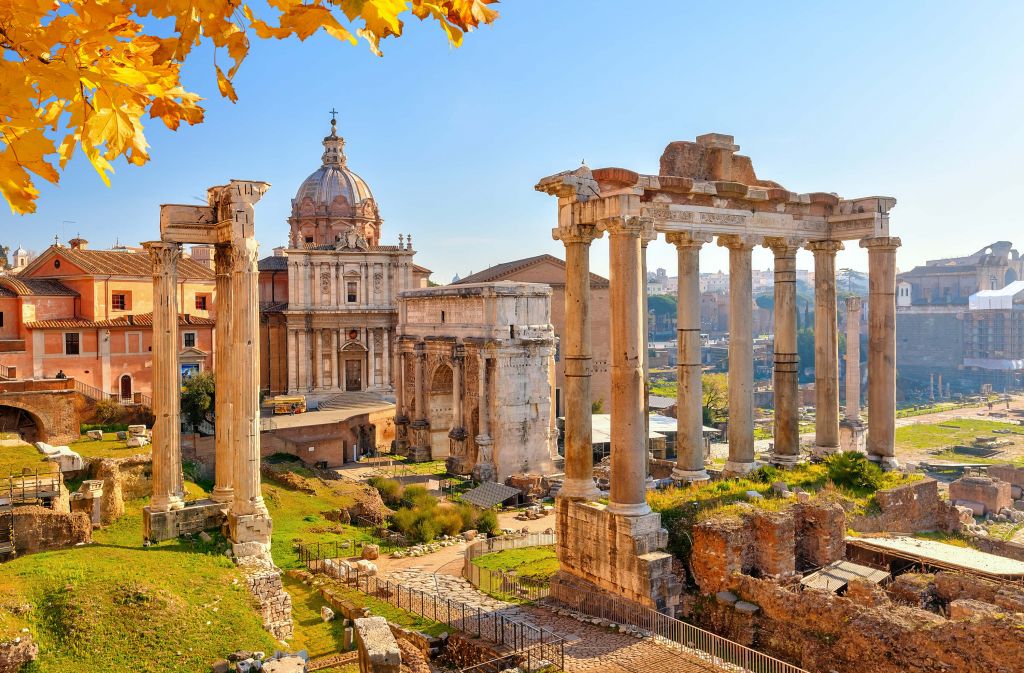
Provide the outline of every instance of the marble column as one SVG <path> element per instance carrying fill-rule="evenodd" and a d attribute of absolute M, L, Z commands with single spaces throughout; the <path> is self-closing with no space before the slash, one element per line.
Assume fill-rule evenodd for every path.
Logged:
<path fill-rule="evenodd" d="M 160 512 L 181 509 L 184 505 L 184 491 L 180 449 L 180 394 L 181 378 L 179 359 L 177 268 L 181 255 L 181 244 L 156 241 L 143 244 L 152 261 L 153 277 L 153 411 L 156 419 L 153 434 L 152 467 L 152 497 L 149 511 Z"/>
<path fill-rule="evenodd" d="M 406 376 L 406 367 L 405 354 L 401 340 L 396 342 L 396 366 L 395 381 L 396 403 L 396 443 L 395 448 L 399 455 L 405 455 L 409 444 L 409 415 L 407 405 Z"/>
<path fill-rule="evenodd" d="M 392 342 L 389 328 L 383 328 L 383 351 L 382 355 L 383 369 L 382 375 L 383 379 L 382 383 L 386 387 L 393 387 L 392 381 L 391 370 Z"/>
<path fill-rule="evenodd" d="M 861 240 L 860 245 L 868 250 L 869 264 L 868 330 L 868 426 L 867 451 L 870 458 L 880 463 L 884 469 L 898 468 L 894 444 L 895 438 L 896 346 L 895 327 L 896 309 L 895 298 L 896 276 L 896 250 L 902 244 L 898 237 L 881 237 Z"/>
<path fill-rule="evenodd" d="M 748 473 L 756 467 L 754 448 L 753 403 L 752 248 L 761 241 L 753 237 L 737 235 L 727 235 L 718 237 L 718 244 L 729 249 L 729 285 L 728 406 L 729 410 L 728 429 L 729 458 L 723 471 L 730 475 L 740 475 Z"/>
<path fill-rule="evenodd" d="M 267 547 L 270 543 L 271 521 L 260 490 L 259 373 L 258 328 L 259 324 L 258 301 L 258 245 L 254 239 L 243 239 L 233 244 L 232 297 L 231 313 L 232 321 L 231 375 L 226 387 L 232 403 L 232 441 L 234 445 L 234 497 L 228 520 L 231 540 L 237 544 L 254 542 Z"/>
<path fill-rule="evenodd" d="M 339 358 L 338 358 L 340 343 L 339 331 L 336 329 L 331 329 L 331 378 L 329 387 L 336 390 L 339 386 Z"/>
<path fill-rule="evenodd" d="M 850 296 L 845 299 L 847 328 L 846 353 L 846 395 L 845 418 L 852 421 L 860 421 L 860 326 L 862 310 L 862 298 L 855 296 Z"/>
<path fill-rule="evenodd" d="M 815 450 L 818 454 L 830 454 L 839 451 L 839 399 L 837 306 L 835 278 L 835 257 L 837 252 L 843 248 L 842 241 L 813 241 L 805 246 L 813 252 L 815 269 L 815 305 L 814 326 L 815 348 L 815 393 L 816 397 Z"/>
<path fill-rule="evenodd" d="M 234 465 L 232 435 L 232 401 L 227 389 L 231 374 L 231 364 L 230 351 L 233 346 L 231 334 L 231 289 L 232 256 L 230 244 L 218 243 L 215 247 L 215 263 L 217 308 L 215 320 L 216 341 L 217 345 L 214 356 L 215 380 L 221 384 L 221 394 L 215 395 L 215 484 L 211 497 L 214 501 L 227 504 L 233 500 L 233 477 Z"/>
<path fill-rule="evenodd" d="M 679 482 L 696 482 L 709 480 L 709 476 L 704 466 L 703 412 L 701 344 L 701 300 L 699 270 L 699 253 L 702 245 L 712 240 L 710 235 L 690 233 L 674 233 L 666 235 L 666 241 L 677 248 L 678 279 L 677 302 L 677 406 L 676 465 L 672 472 L 672 477 Z"/>
<path fill-rule="evenodd" d="M 367 328 L 368 355 L 368 362 L 365 385 L 366 389 L 375 389 L 377 384 L 376 375 L 376 340 L 377 328 Z"/>
<path fill-rule="evenodd" d="M 775 413 L 774 420 L 774 448 L 771 460 L 774 465 L 789 466 L 800 462 L 799 417 L 799 364 L 797 344 L 796 255 L 802 242 L 783 238 L 767 238 L 764 245 L 774 252 L 774 354 L 773 387 Z"/>
<path fill-rule="evenodd" d="M 322 336 L 322 330 L 318 328 L 312 329 L 313 349 L 312 384 L 314 389 L 320 389 L 324 388 L 323 375 Z"/>
<path fill-rule="evenodd" d="M 299 355 L 298 336 L 297 330 L 287 327 L 288 343 L 288 394 L 294 394 L 298 392 L 298 359 Z"/>
<path fill-rule="evenodd" d="M 468 464 L 465 447 L 468 434 L 464 426 L 464 417 L 463 400 L 465 347 L 459 343 L 454 349 L 452 357 L 453 381 L 452 387 L 453 409 L 453 423 L 448 434 L 450 441 L 450 457 L 448 461 L 449 471 L 455 474 L 467 474 L 473 467 Z"/>
<path fill-rule="evenodd" d="M 592 333 L 590 313 L 590 243 L 603 234 L 592 225 L 576 225 L 557 228 L 552 234 L 565 245 L 566 258 L 565 311 L 565 329 L 562 335 L 561 350 L 564 366 L 565 389 L 562 395 L 565 421 L 564 452 L 564 480 L 558 497 L 585 500 L 596 500 L 602 496 L 593 479 L 592 408 L 591 382 L 592 366 Z"/>
<path fill-rule="evenodd" d="M 482 483 L 495 480 L 497 475 L 492 453 L 493 440 L 490 434 L 490 409 L 491 403 L 489 394 L 487 356 L 482 347 L 478 354 L 478 434 L 475 439 L 479 452 L 476 463 L 471 471 L 474 481 Z"/>
<path fill-rule="evenodd" d="M 412 422 L 410 426 L 413 432 L 412 443 L 414 448 L 429 452 L 429 423 L 426 417 L 426 380 L 425 375 L 426 353 L 425 344 L 417 343 L 414 347 L 415 366 L 414 371 L 414 412 Z"/>
<path fill-rule="evenodd" d="M 646 500 L 647 455 L 644 393 L 643 340 L 644 335 L 643 296 L 646 290 L 646 279 L 642 278 L 641 237 L 647 227 L 641 218 L 617 216 L 602 220 L 600 224 L 610 237 L 611 371 L 611 484 L 608 511 L 621 516 L 641 516 L 651 512 Z"/>

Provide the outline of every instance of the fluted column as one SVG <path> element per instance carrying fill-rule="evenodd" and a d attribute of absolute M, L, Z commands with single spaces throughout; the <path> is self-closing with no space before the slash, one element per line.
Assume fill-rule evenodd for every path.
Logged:
<path fill-rule="evenodd" d="M 564 244 L 566 257 L 565 312 L 565 328 L 562 338 L 561 348 L 564 365 L 565 388 L 563 399 L 565 426 L 564 449 L 564 481 L 558 496 L 572 499 L 597 500 L 601 495 L 593 479 L 592 410 L 591 388 L 592 348 L 590 309 L 590 246 L 592 241 L 602 235 L 593 224 L 557 227 L 552 235 Z"/>
<path fill-rule="evenodd" d="M 478 449 L 477 463 L 473 466 L 472 473 L 474 481 L 482 483 L 495 480 L 497 475 L 492 452 L 493 440 L 490 434 L 490 426 L 491 402 L 489 394 L 487 356 L 482 346 L 478 353 L 478 434 L 475 438 Z"/>
<path fill-rule="evenodd" d="M 211 497 L 215 502 L 230 503 L 233 499 L 233 481 L 234 465 L 232 435 L 232 400 L 230 395 L 226 394 L 231 376 L 231 350 L 234 344 L 231 335 L 231 307 L 234 303 L 231 296 L 232 284 L 231 279 L 232 261 L 230 244 L 220 243 L 215 246 L 216 296 L 217 300 L 216 323 L 216 351 L 214 355 L 215 379 L 222 394 L 215 394 L 215 484 Z"/>
<path fill-rule="evenodd" d="M 816 397 L 815 450 L 822 455 L 839 451 L 838 337 L 835 274 L 835 255 L 843 246 L 840 241 L 814 241 L 805 246 L 813 252 L 815 265 L 815 310 L 814 325 L 815 347 L 815 391 Z"/>
<path fill-rule="evenodd" d="M 638 516 L 651 512 L 646 500 L 647 455 L 644 394 L 643 340 L 644 334 L 643 297 L 647 283 L 642 277 L 641 237 L 646 227 L 641 218 L 617 216 L 601 220 L 600 226 L 610 234 L 611 352 L 612 396 L 611 403 L 611 488 L 608 511 L 622 516 Z"/>
<path fill-rule="evenodd" d="M 868 250 L 869 264 L 868 330 L 868 426 L 867 449 L 869 457 L 888 469 L 898 467 L 895 451 L 895 397 L 896 383 L 895 352 L 896 348 L 895 325 L 896 250 L 902 243 L 897 237 L 881 237 L 861 240 L 860 245 Z"/>
<path fill-rule="evenodd" d="M 719 236 L 718 244 L 729 249 L 729 337 L 728 404 L 729 410 L 728 429 L 729 459 L 725 467 L 725 472 L 732 475 L 745 474 L 754 469 L 753 404 L 752 263 L 752 248 L 759 242 L 756 238 L 737 235 Z"/>
<path fill-rule="evenodd" d="M 862 298 L 855 296 L 850 296 L 845 299 L 847 327 L 846 352 L 846 395 L 845 416 L 848 421 L 860 421 L 860 326 L 862 310 Z"/>
<path fill-rule="evenodd" d="M 322 331 L 319 327 L 312 330 L 313 350 L 312 384 L 314 389 L 320 389 L 324 388 L 323 374 L 322 337 Z"/>
<path fill-rule="evenodd" d="M 675 480 L 689 482 L 704 481 L 709 478 L 704 465 L 701 341 L 700 342 L 701 314 L 699 267 L 699 253 L 703 244 L 711 241 L 711 236 L 691 233 L 675 233 L 666 235 L 666 241 L 676 246 L 678 267 L 677 312 L 677 406 L 676 465 L 671 474 Z"/>
<path fill-rule="evenodd" d="M 159 513 L 184 507 L 184 492 L 180 450 L 180 396 L 181 376 L 179 362 L 177 267 L 181 254 L 181 244 L 157 241 L 144 244 L 152 262 L 153 279 L 153 411 L 156 419 L 153 432 L 152 473 L 153 488 L 150 511 Z"/>
<path fill-rule="evenodd" d="M 375 388 L 377 383 L 376 378 L 376 336 L 377 332 L 376 328 L 368 328 L 367 332 L 368 350 L 368 362 L 365 387 L 369 389 Z"/>
<path fill-rule="evenodd" d="M 457 474 L 463 474 L 470 471 L 472 466 L 467 464 L 465 446 L 465 440 L 469 436 L 464 426 L 464 417 L 463 400 L 465 347 L 458 343 L 453 351 L 452 360 L 453 377 L 452 382 L 453 412 L 453 422 L 448 434 L 451 441 L 450 457 L 448 463 L 450 472 Z"/>
<path fill-rule="evenodd" d="M 290 395 L 298 392 L 298 359 L 299 355 L 298 334 L 296 329 L 289 327 L 287 328 L 288 344 L 288 360 L 287 364 L 288 372 L 288 391 Z"/>
<path fill-rule="evenodd" d="M 339 361 L 338 356 L 340 345 L 340 339 L 338 329 L 331 329 L 331 379 L 329 387 L 333 389 L 339 388 Z"/>
<path fill-rule="evenodd" d="M 232 400 L 234 425 L 232 431 L 232 441 L 234 445 L 234 495 L 229 522 L 232 540 L 237 543 L 256 542 L 266 545 L 270 544 L 270 519 L 260 489 L 260 448 L 258 388 L 259 384 L 258 317 L 258 245 L 254 239 L 243 239 L 233 244 L 231 353 L 232 357 L 231 376 L 227 387 Z"/>
<path fill-rule="evenodd" d="M 774 355 L 773 388 L 775 413 L 774 420 L 774 450 L 771 460 L 773 464 L 785 466 L 797 463 L 800 459 L 799 420 L 799 362 L 797 345 L 796 258 L 801 242 L 783 238 L 768 238 L 764 245 L 774 252 Z"/>

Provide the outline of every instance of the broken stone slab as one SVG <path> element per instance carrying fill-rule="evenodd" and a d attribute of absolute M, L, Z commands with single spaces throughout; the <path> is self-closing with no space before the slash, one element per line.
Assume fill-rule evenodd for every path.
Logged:
<path fill-rule="evenodd" d="M 321 609 L 321 615 L 322 621 L 326 623 L 331 621 L 335 618 L 335 614 L 333 610 L 329 607 L 325 605 Z"/>
<path fill-rule="evenodd" d="M 134 424 L 128 426 L 127 430 L 129 435 L 136 437 L 143 437 L 147 435 L 147 430 L 145 425 L 139 424 Z"/>
<path fill-rule="evenodd" d="M 116 438 L 119 440 L 123 441 L 128 439 L 128 433 L 124 431 L 120 431 L 116 432 Z"/>
<path fill-rule="evenodd" d="M 745 601 L 737 601 L 734 606 L 735 610 L 742 614 L 752 615 L 757 613 L 760 609 L 758 605 Z"/>
<path fill-rule="evenodd" d="M 89 430 L 86 434 L 88 437 L 94 440 L 103 440 L 103 432 L 100 430 Z"/>
<path fill-rule="evenodd" d="M 283 656 L 283 657 L 268 661 L 263 663 L 260 670 L 264 673 L 306 673 L 306 660 L 299 656 Z"/>
<path fill-rule="evenodd" d="M 772 484 L 771 489 L 776 493 L 781 495 L 785 493 L 789 492 L 789 487 L 785 482 L 781 481 L 777 481 Z"/>
<path fill-rule="evenodd" d="M 757 491 L 753 490 L 747 490 L 746 493 L 747 498 L 754 500 L 762 499 L 765 497 Z"/>
<path fill-rule="evenodd" d="M 361 559 L 374 560 L 380 556 L 380 550 L 379 545 L 373 544 L 367 544 L 363 546 L 361 554 Z"/>
<path fill-rule="evenodd" d="M 954 504 L 958 507 L 962 507 L 970 510 L 974 516 L 984 516 L 986 508 L 984 504 L 977 502 L 966 500 L 957 500 Z"/>
<path fill-rule="evenodd" d="M 718 602 L 729 605 L 735 605 L 739 599 L 735 594 L 729 591 L 720 591 L 715 594 L 715 597 Z"/>
<path fill-rule="evenodd" d="M 126 447 L 131 448 L 140 448 L 144 447 L 149 444 L 148 438 L 141 436 L 134 436 L 127 439 L 126 443 Z"/>
<path fill-rule="evenodd" d="M 210 536 L 206 531 L 202 531 L 199 533 L 199 537 L 203 542 L 208 543 L 212 541 L 212 536 Z"/>

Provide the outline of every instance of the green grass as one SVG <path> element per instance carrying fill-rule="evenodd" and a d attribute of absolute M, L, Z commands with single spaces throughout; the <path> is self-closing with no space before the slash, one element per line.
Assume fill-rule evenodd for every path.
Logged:
<path fill-rule="evenodd" d="M 316 588 L 323 586 L 329 586 L 332 593 L 357 605 L 370 609 L 373 615 L 381 616 L 391 622 L 407 629 L 419 631 L 433 636 L 437 636 L 452 629 L 443 623 L 431 620 L 399 608 L 384 600 L 366 594 L 350 586 L 329 578 L 323 575 L 317 575 L 313 581 L 311 587 Z"/>
<path fill-rule="evenodd" d="M 224 543 L 217 534 L 209 544 L 176 540 L 142 548 L 141 511 L 144 500 L 126 502 L 126 515 L 105 530 L 96 531 L 92 545 L 30 555 L 0 565 L 0 633 L 28 626 L 40 648 L 39 659 L 25 669 L 25 673 L 105 671 L 111 673 L 146 671 L 168 671 L 186 673 L 207 669 L 212 660 L 238 649 L 273 651 L 276 642 L 263 629 L 237 567 L 221 553 Z M 25 615 L 11 615 L 11 606 L 29 603 L 34 608 Z M 195 494 L 196 486 L 189 484 L 190 493 Z"/>
<path fill-rule="evenodd" d="M 472 563 L 483 569 L 494 571 L 514 571 L 519 577 L 538 582 L 549 580 L 559 569 L 559 565 L 554 546 L 542 546 L 505 550 L 481 556 L 473 559 Z"/>
<path fill-rule="evenodd" d="M 12 473 L 17 474 L 21 473 L 23 468 L 36 469 L 44 469 L 55 465 L 44 460 L 43 455 L 34 446 L 25 444 L 0 446 L 0 477 L 5 477 Z"/>
<path fill-rule="evenodd" d="M 70 444 L 69 448 L 85 458 L 116 458 L 151 453 L 151 444 L 144 447 L 127 447 L 126 440 L 118 440 L 115 433 L 104 433 L 104 440 L 93 440 L 85 436 Z"/>
<path fill-rule="evenodd" d="M 975 419 L 951 419 L 942 422 L 904 426 L 896 429 L 896 451 L 911 449 L 932 449 L 972 444 L 976 436 L 992 435 L 995 430 L 1009 430 L 1017 434 L 998 436 L 1021 441 L 1024 427 L 1012 423 Z M 970 456 L 953 455 L 951 459 L 970 462 Z M 989 462 L 979 459 L 975 462 Z"/>
<path fill-rule="evenodd" d="M 303 583 L 297 579 L 285 574 L 282 578 L 284 588 L 292 596 L 292 616 L 295 629 L 295 635 L 289 644 L 291 649 L 295 651 L 305 649 L 313 659 L 341 651 L 344 640 L 344 620 L 340 617 L 330 622 L 323 622 L 320 611 L 327 603 L 316 589 Z"/>

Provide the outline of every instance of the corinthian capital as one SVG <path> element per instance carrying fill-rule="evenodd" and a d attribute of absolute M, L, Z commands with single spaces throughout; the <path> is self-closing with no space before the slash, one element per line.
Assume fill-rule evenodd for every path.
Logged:
<path fill-rule="evenodd" d="M 181 256 L 182 249 L 181 244 L 162 241 L 152 241 L 143 243 L 143 247 L 148 251 L 151 260 L 154 276 L 158 275 L 173 274 L 177 272 L 177 263 Z"/>
<path fill-rule="evenodd" d="M 230 244 L 232 271 L 256 271 L 258 259 L 258 243 L 253 239 L 247 238 Z"/>
<path fill-rule="evenodd" d="M 758 245 L 762 244 L 763 240 L 761 236 L 738 234 L 719 235 L 717 241 L 719 247 L 724 247 L 733 250 L 751 250 Z"/>
<path fill-rule="evenodd" d="M 901 239 L 898 237 L 873 237 L 860 240 L 860 248 L 884 250 L 889 250 L 894 251 L 901 246 Z"/>
<path fill-rule="evenodd" d="M 677 250 L 692 249 L 700 249 L 704 244 L 709 243 L 714 239 L 711 234 L 700 232 L 673 232 L 666 234 L 665 238 L 666 242 L 675 246 Z"/>
<path fill-rule="evenodd" d="M 834 255 L 840 250 L 844 249 L 842 241 L 832 240 L 823 240 L 821 241 L 812 241 L 806 244 L 805 248 L 815 254 L 829 254 Z"/>
<path fill-rule="evenodd" d="M 603 231 L 599 230 L 597 226 L 593 224 L 573 224 L 557 227 L 552 230 L 552 237 L 566 245 L 571 244 L 583 244 L 588 245 L 594 240 L 603 237 Z"/>
<path fill-rule="evenodd" d="M 608 232 L 610 236 L 634 236 L 642 238 L 646 236 L 653 237 L 653 219 L 648 217 L 630 216 L 612 216 L 598 220 L 597 225 L 600 230 Z"/>
<path fill-rule="evenodd" d="M 783 237 L 765 237 L 763 247 L 768 248 L 772 250 L 776 258 L 787 258 L 794 257 L 799 250 L 807 242 L 802 239 Z"/>

